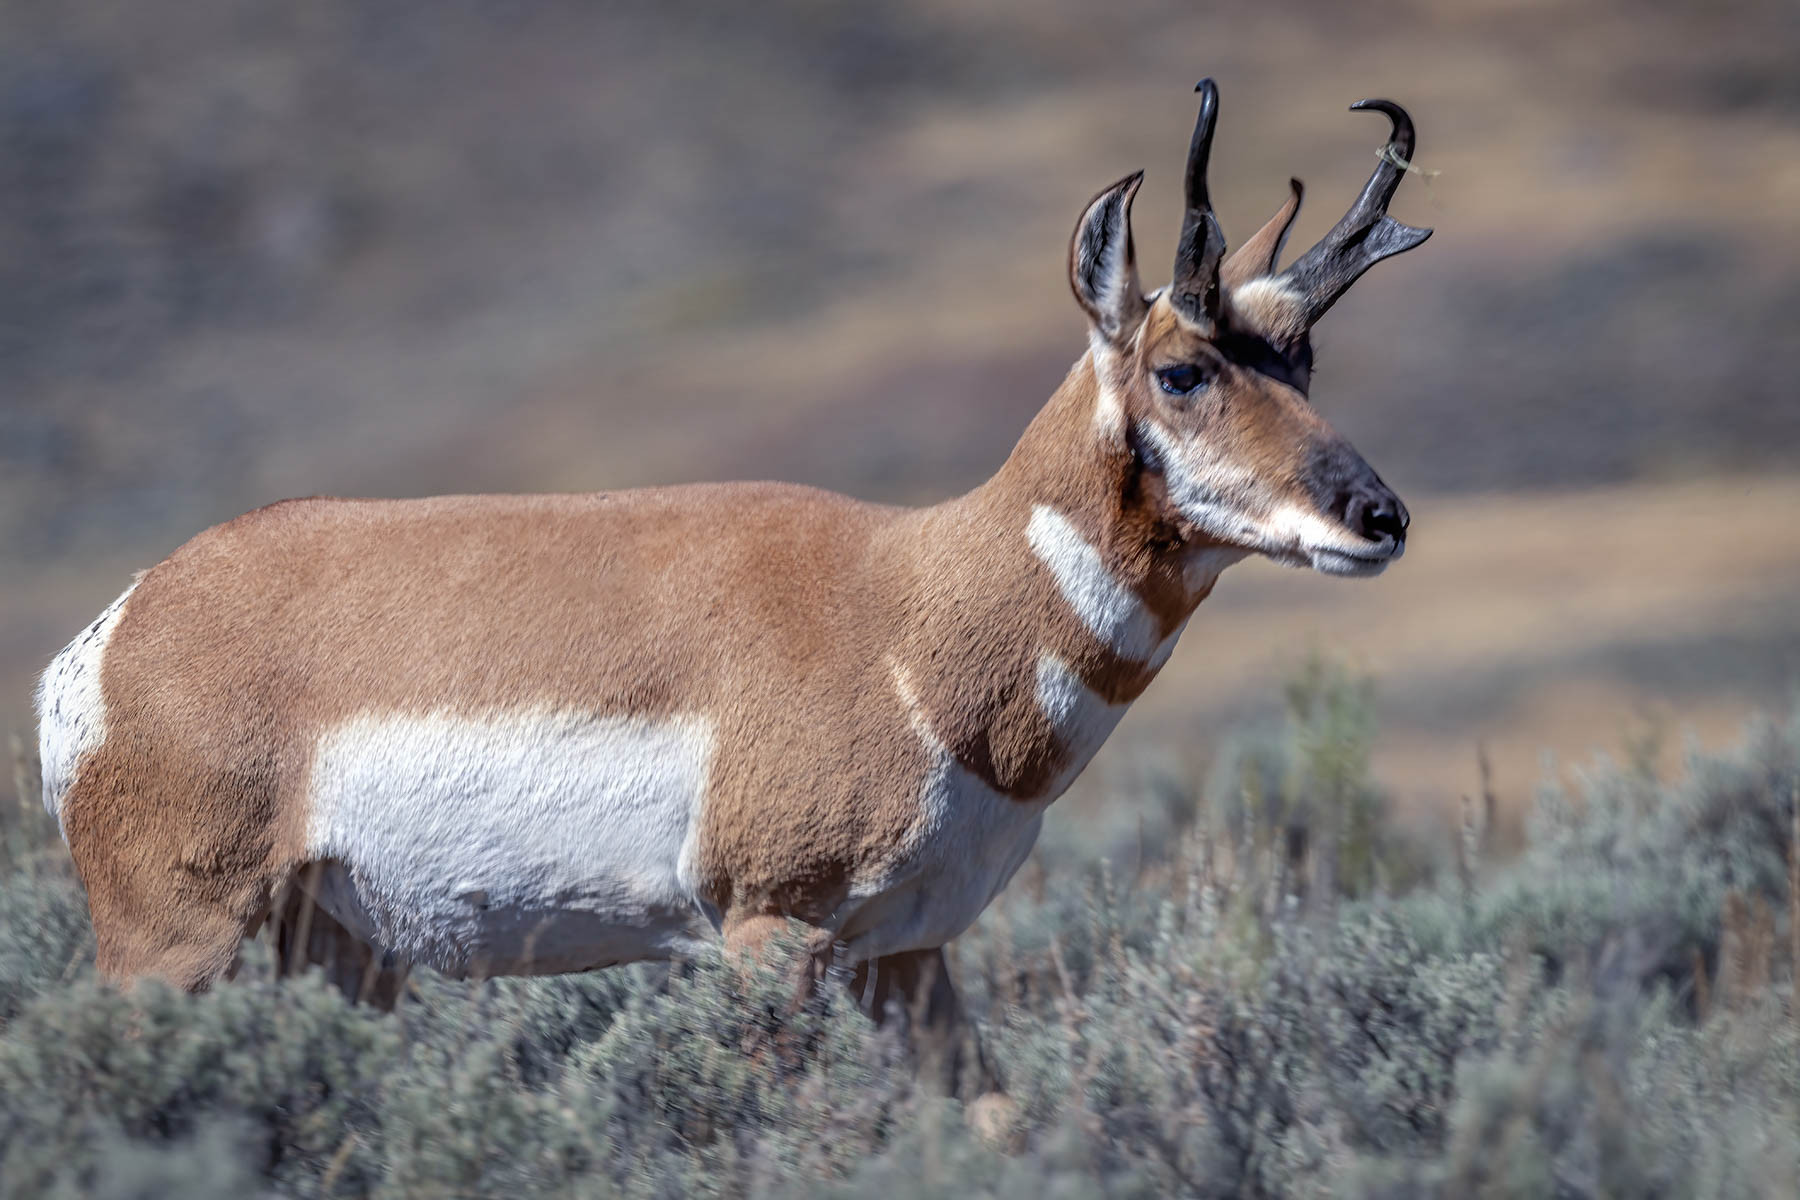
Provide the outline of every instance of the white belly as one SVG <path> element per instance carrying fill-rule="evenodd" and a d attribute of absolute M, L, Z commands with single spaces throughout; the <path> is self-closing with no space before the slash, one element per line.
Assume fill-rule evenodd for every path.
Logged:
<path fill-rule="evenodd" d="M 536 710 L 485 715 L 361 716 L 330 731 L 316 751 L 310 786 L 309 855 L 338 863 L 321 882 L 319 903 L 352 930 L 399 957 L 453 974 L 539 974 L 578 970 L 687 952 L 711 930 L 694 893 L 690 868 L 712 747 L 710 723 L 695 717 L 649 720 Z"/>

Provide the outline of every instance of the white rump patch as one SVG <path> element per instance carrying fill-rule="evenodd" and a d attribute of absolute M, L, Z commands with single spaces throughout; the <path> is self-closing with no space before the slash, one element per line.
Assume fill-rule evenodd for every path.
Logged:
<path fill-rule="evenodd" d="M 1098 549 L 1089 544 L 1063 515 L 1047 505 L 1034 506 L 1027 530 L 1028 541 L 1036 555 L 1050 570 L 1062 594 L 1086 627 L 1123 659 L 1142 662 L 1151 656 L 1162 641 L 1159 624 L 1137 593 L 1111 576 Z"/>
<path fill-rule="evenodd" d="M 61 804 L 73 783 L 82 757 L 103 743 L 106 731 L 105 708 L 102 693 L 102 669 L 105 652 L 127 601 L 137 585 L 136 581 L 54 658 L 40 679 L 35 698 L 38 721 L 43 804 L 61 825 Z"/>
<path fill-rule="evenodd" d="M 538 710 L 487 715 L 359 716 L 329 731 L 316 750 L 310 785 L 309 856 L 340 864 L 321 889 L 320 903 L 349 928 L 408 961 L 423 962 L 451 975 L 555 973 L 684 953 L 708 928 L 693 889 L 692 861 L 713 744 L 710 722 L 694 716 L 657 720 Z"/>

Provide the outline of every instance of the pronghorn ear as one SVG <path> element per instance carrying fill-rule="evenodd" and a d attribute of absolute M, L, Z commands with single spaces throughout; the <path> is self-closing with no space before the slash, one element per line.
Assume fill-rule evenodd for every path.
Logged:
<path fill-rule="evenodd" d="M 1086 209 L 1071 242 L 1069 264 L 1071 287 L 1095 329 L 1109 344 L 1120 345 L 1135 331 L 1148 309 L 1137 274 L 1130 222 L 1131 205 L 1144 176 L 1139 170 L 1100 193 Z"/>
<path fill-rule="evenodd" d="M 1227 293 L 1254 279 L 1272 275 L 1302 203 L 1304 185 L 1297 179 L 1290 179 L 1290 196 L 1277 213 L 1256 233 L 1228 257 L 1221 270 L 1221 282 Z"/>

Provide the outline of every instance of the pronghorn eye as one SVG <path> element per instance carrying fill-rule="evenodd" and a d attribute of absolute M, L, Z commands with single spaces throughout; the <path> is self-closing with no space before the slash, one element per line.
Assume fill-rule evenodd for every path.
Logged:
<path fill-rule="evenodd" d="M 1211 374 L 1203 367 L 1197 364 L 1181 364 L 1156 370 L 1156 375 L 1160 386 L 1164 392 L 1172 395 L 1185 396 L 1207 386 L 1211 381 Z"/>

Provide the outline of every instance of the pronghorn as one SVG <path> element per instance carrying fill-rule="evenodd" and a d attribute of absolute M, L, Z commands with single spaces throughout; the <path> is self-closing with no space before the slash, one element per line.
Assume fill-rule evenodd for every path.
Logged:
<path fill-rule="evenodd" d="M 1205 80 L 1185 176 L 1186 210 L 1171 286 L 1146 296 L 1137 277 L 1129 218 L 1141 171 L 1098 193 L 1082 214 L 1069 251 L 1069 282 L 1091 325 L 1087 348 L 995 475 L 969 493 L 923 509 L 881 506 L 795 485 L 743 482 L 592 494 L 285 501 L 206 530 L 144 574 L 50 664 L 37 695 L 46 806 L 57 816 L 90 898 L 100 972 L 120 981 L 154 975 L 200 990 L 231 972 L 242 940 L 273 919 L 288 967 L 321 962 L 345 990 L 390 1003 L 410 963 L 453 975 L 568 972 L 693 953 L 709 942 L 751 953 L 789 924 L 846 969 L 879 1019 L 887 997 L 916 1000 L 933 1037 L 959 1020 L 941 955 L 1022 865 L 1046 813 L 1162 666 L 1224 568 L 1254 553 L 1338 575 L 1373 575 L 1402 554 L 1409 516 L 1397 496 L 1309 404 L 1310 329 L 1367 267 L 1429 236 L 1385 215 L 1415 145 L 1412 121 L 1391 101 L 1358 103 L 1391 118 L 1391 142 L 1344 220 L 1284 271 L 1276 264 L 1303 195 L 1298 180 L 1271 221 L 1228 258 L 1206 185 L 1218 92 Z"/>

